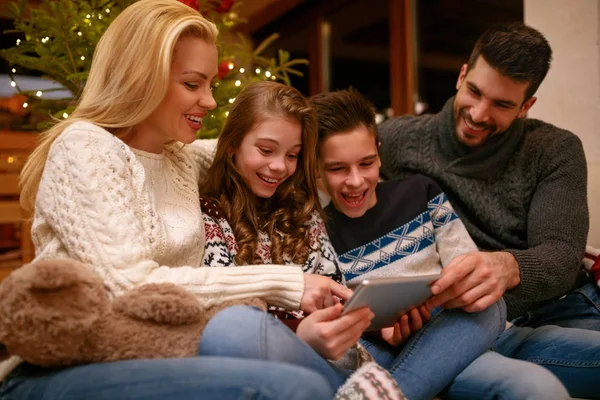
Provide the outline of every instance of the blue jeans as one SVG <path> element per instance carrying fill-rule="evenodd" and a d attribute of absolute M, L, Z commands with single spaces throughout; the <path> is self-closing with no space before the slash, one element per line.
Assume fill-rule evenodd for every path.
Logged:
<path fill-rule="evenodd" d="M 469 364 L 488 349 L 505 328 L 506 310 L 505 302 L 501 300 L 482 312 L 468 313 L 458 309 L 450 309 L 437 312 L 425 326 L 410 338 L 403 347 L 395 347 L 388 344 L 383 339 L 367 340 L 367 335 L 360 341 L 378 363 L 392 374 L 408 399 L 415 400 L 433 398 L 440 392 Z"/>
<path fill-rule="evenodd" d="M 391 347 L 381 340 L 377 341 L 361 340 L 379 364 L 390 371 L 407 397 L 412 400 L 432 398 L 443 388 L 466 366 L 489 347 L 504 328 L 506 317 L 505 302 L 501 301 L 481 313 L 466 313 L 459 310 L 448 310 L 437 313 L 428 324 L 409 340 L 403 348 Z M 257 310 L 251 315 L 246 312 L 245 307 L 231 307 L 219 313 L 211 319 L 205 329 L 200 344 L 200 355 L 225 356 L 272 360 L 295 364 L 314 370 L 327 379 L 333 387 L 338 387 L 345 381 L 351 372 L 338 369 L 319 355 L 288 328 L 279 321 L 267 314 Z M 253 343 L 248 347 L 247 342 Z"/>
<path fill-rule="evenodd" d="M 306 400 L 317 399 L 332 399 L 334 390 L 323 377 L 307 369 L 287 364 L 255 360 L 241 360 L 233 358 L 201 357 L 190 358 L 141 360 L 133 360 L 80 366 L 60 369 L 46 369 L 22 363 L 0 386 L 0 400 L 81 400 L 142 399 L 146 400 L 181 399 L 259 399 L 263 400 L 286 399 Z"/>
<path fill-rule="evenodd" d="M 234 306 L 225 309 L 213 316 L 204 329 L 199 348 L 199 355 L 204 356 L 231 357 L 274 361 L 297 365 L 315 371 L 326 379 L 335 390 L 344 383 L 352 371 L 340 370 L 323 358 L 279 320 L 260 310 L 245 306 Z"/>
<path fill-rule="evenodd" d="M 448 387 L 447 397 L 459 399 L 488 399 L 488 388 L 495 388 L 502 394 L 501 398 L 568 398 L 557 386 L 557 382 L 554 376 L 565 386 L 571 396 L 585 398 L 600 398 L 599 382 L 600 378 L 600 306 L 600 291 L 595 284 L 586 284 L 559 300 L 539 308 L 513 320 L 514 326 L 504 332 L 497 340 L 494 348 L 497 353 L 486 354 L 467 367 Z M 529 361 L 539 365 L 537 369 L 519 364 L 519 360 Z M 549 370 L 553 376 L 544 372 Z"/>
<path fill-rule="evenodd" d="M 570 398 L 568 393 L 557 377 L 543 367 L 527 362 L 505 357 L 493 351 L 488 351 L 479 357 L 457 376 L 454 380 L 445 390 L 442 395 L 443 400 L 519 400 L 523 399 L 532 400 L 565 400 Z"/>
<path fill-rule="evenodd" d="M 594 283 L 587 283 L 571 292 L 562 298 L 514 319 L 512 322 L 514 325 L 535 328 L 546 325 L 553 325 L 571 328 L 575 328 L 600 331 L 600 288 Z"/>

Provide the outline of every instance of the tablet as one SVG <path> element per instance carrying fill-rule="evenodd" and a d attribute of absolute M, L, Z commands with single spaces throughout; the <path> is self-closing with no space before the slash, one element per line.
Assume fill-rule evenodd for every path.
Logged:
<path fill-rule="evenodd" d="M 365 279 L 357 286 L 352 296 L 344 305 L 342 315 L 346 313 L 364 306 L 368 306 L 375 315 L 368 330 L 377 330 L 386 327 L 392 326 L 398 319 L 400 315 L 415 307 L 420 306 L 425 303 L 428 298 L 432 296 L 430 284 L 441 277 L 440 273 L 439 274 L 427 275 L 392 278 L 387 278 Z"/>

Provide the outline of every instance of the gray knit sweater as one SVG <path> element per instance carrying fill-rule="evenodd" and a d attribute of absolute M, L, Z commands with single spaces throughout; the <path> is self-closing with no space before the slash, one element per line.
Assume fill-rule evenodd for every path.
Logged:
<path fill-rule="evenodd" d="M 479 248 L 485 251 L 505 250 L 514 255 L 520 267 L 521 281 L 519 285 L 505 294 L 509 320 L 563 295 L 573 288 L 584 252 L 589 225 L 587 198 L 587 168 L 581 141 L 572 133 L 535 119 L 519 119 L 503 134 L 491 137 L 486 144 L 474 150 L 461 144 L 456 138 L 452 111 L 453 97 L 439 114 L 418 117 L 406 116 L 392 119 L 380 125 L 379 130 L 382 173 L 387 178 L 399 178 L 416 173 L 421 173 L 437 181 Z"/>

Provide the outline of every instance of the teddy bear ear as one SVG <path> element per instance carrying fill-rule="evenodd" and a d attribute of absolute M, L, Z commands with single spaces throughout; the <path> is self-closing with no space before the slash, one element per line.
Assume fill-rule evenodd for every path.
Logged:
<path fill-rule="evenodd" d="M 24 266 L 14 271 L 11 275 L 13 275 L 22 282 L 26 282 L 29 289 L 50 290 L 61 290 L 67 287 L 71 286 L 84 284 L 89 285 L 96 285 L 99 290 L 101 282 L 98 276 L 87 266 L 75 260 L 69 259 L 52 259 L 50 260 L 41 260 Z"/>
<path fill-rule="evenodd" d="M 192 324 L 200 321 L 203 316 L 202 311 L 197 299 L 193 295 L 182 288 L 172 284 L 161 283 L 159 284 L 148 284 L 131 290 L 114 300 L 113 305 L 113 310 L 133 319 L 169 325 L 177 325 Z"/>
<path fill-rule="evenodd" d="M 0 313 L 1 339 L 10 353 L 18 356 L 33 364 L 44 366 L 57 366 L 85 362 L 88 358 L 85 349 L 86 339 L 102 310 L 108 308 L 108 301 L 102 285 L 102 281 L 85 266 L 78 263 L 73 264 L 64 260 L 54 260 L 50 262 L 38 262 L 26 265 L 15 271 L 0 284 Z"/>

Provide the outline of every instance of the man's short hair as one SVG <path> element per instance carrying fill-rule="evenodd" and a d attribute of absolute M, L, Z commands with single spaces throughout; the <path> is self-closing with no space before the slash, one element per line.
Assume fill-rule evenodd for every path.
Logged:
<path fill-rule="evenodd" d="M 310 102 L 316 112 L 318 124 L 318 138 L 319 144 L 328 137 L 333 134 L 349 132 L 363 125 L 374 137 L 374 141 L 378 142 L 377 133 L 377 126 L 375 118 L 375 110 L 373 104 L 356 90 L 350 89 L 322 93 L 315 95 L 310 98 Z"/>
<path fill-rule="evenodd" d="M 530 82 L 525 95 L 525 101 L 533 96 L 546 76 L 552 59 L 552 51 L 548 42 L 542 34 L 537 30 L 521 23 L 513 23 L 509 25 L 498 26 L 491 28 L 482 34 L 476 43 L 468 61 L 467 72 L 473 67 L 480 55 L 491 66 L 500 73 L 517 82 Z"/>

